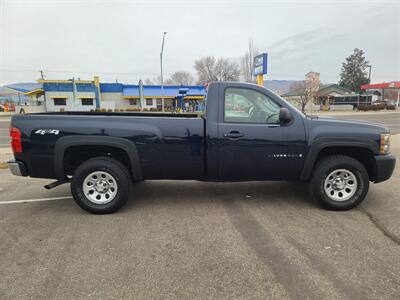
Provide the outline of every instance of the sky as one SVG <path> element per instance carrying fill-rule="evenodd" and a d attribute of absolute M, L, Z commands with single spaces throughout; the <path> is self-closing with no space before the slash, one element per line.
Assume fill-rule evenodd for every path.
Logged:
<path fill-rule="evenodd" d="M 371 82 L 400 80 L 400 1 L 292 1 L 243 0 L 187 1 L 83 0 L 30 0 L 0 0 L 0 85 L 18 82 L 33 82 L 39 78 L 39 70 L 43 70 L 46 79 L 68 79 L 72 78 L 91 79 L 95 75 L 99 75 L 102 82 L 119 82 L 136 84 L 139 79 L 153 78 L 160 74 L 160 50 L 163 31 L 167 32 L 164 53 L 164 79 L 176 71 L 185 70 L 195 74 L 194 61 L 204 56 L 225 57 L 238 62 L 247 49 L 249 38 L 253 40 L 259 52 L 267 52 L 269 56 L 267 79 L 296 80 L 303 79 L 308 70 L 321 73 L 321 81 L 327 83 L 338 82 L 342 62 L 356 48 L 363 49 L 372 67 Z"/>

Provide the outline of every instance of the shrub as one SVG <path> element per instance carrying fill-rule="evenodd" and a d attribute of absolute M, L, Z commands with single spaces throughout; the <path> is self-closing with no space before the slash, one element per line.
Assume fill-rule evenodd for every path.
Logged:
<path fill-rule="evenodd" d="M 370 110 L 370 106 L 368 105 L 358 105 L 358 110 L 362 111 L 366 111 Z"/>
<path fill-rule="evenodd" d="M 372 110 L 381 110 L 385 109 L 385 106 L 387 106 L 383 103 L 380 103 L 372 105 Z"/>
<path fill-rule="evenodd" d="M 134 112 L 139 111 L 140 111 L 140 108 L 136 107 L 132 108 L 127 108 L 126 111 Z"/>
<path fill-rule="evenodd" d="M 113 110 L 111 109 L 107 109 L 107 112 L 113 112 Z"/>

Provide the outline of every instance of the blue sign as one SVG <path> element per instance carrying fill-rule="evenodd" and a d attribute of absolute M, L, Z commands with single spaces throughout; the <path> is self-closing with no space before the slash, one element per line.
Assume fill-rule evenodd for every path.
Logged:
<path fill-rule="evenodd" d="M 262 75 L 267 74 L 267 61 L 268 55 L 267 53 L 263 53 L 254 57 L 254 75 Z"/>

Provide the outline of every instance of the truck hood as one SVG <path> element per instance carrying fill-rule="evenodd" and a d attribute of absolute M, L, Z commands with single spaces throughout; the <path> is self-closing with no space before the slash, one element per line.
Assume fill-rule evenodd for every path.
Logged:
<path fill-rule="evenodd" d="M 370 122 L 358 120 L 346 119 L 340 119 L 332 117 L 320 117 L 316 118 L 312 118 L 310 121 L 316 125 L 325 126 L 334 126 L 338 128 L 342 128 L 351 130 L 352 129 L 359 129 L 372 132 L 378 132 L 380 133 L 389 132 L 388 128 L 381 124 Z"/>

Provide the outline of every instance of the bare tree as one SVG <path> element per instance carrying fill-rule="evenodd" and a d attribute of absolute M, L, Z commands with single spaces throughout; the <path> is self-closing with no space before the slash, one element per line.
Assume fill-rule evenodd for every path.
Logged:
<path fill-rule="evenodd" d="M 154 85 L 153 81 L 151 79 L 147 78 L 144 80 L 144 84 L 147 85 Z"/>
<path fill-rule="evenodd" d="M 251 38 L 250 37 L 248 44 L 248 49 L 241 59 L 241 71 L 243 78 L 244 82 L 254 82 L 254 70 L 253 66 L 254 62 L 254 57 L 257 56 L 258 52 Z"/>
<path fill-rule="evenodd" d="M 240 71 L 239 66 L 234 62 L 232 62 L 227 59 L 222 57 L 217 60 L 216 58 L 211 56 L 207 56 L 199 59 L 195 61 L 195 68 L 197 72 L 198 78 L 199 83 L 203 84 L 208 82 L 215 81 L 239 81 Z"/>
<path fill-rule="evenodd" d="M 165 80 L 165 84 L 168 85 L 193 85 L 195 81 L 195 80 L 194 76 L 190 73 L 185 71 L 177 71 L 171 75 L 169 79 Z"/>
<path fill-rule="evenodd" d="M 294 94 L 299 97 L 301 109 L 302 112 L 305 112 L 306 105 L 311 101 L 311 103 L 313 103 L 316 95 L 317 90 L 315 85 L 313 84 L 309 84 L 311 83 L 306 80 L 302 80 L 304 81 L 299 81 L 292 84 L 290 91 Z"/>

